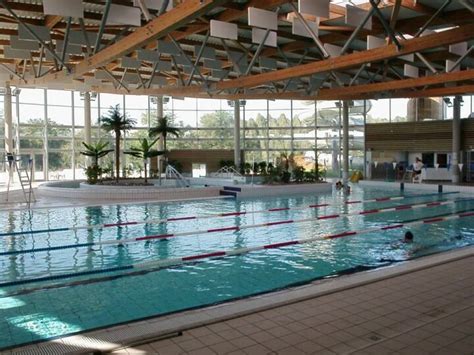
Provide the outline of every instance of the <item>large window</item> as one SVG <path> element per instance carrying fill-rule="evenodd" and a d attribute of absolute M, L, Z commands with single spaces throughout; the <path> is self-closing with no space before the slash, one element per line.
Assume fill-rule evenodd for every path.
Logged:
<path fill-rule="evenodd" d="M 340 173 L 342 150 L 342 111 L 340 102 L 331 101 L 277 100 L 247 100 L 241 102 L 241 145 L 246 162 L 276 162 L 283 155 L 293 154 L 296 161 L 314 165 L 316 161 L 337 177 Z M 21 153 L 30 156 L 34 161 L 36 179 L 75 178 L 84 178 L 84 169 L 87 164 L 86 158 L 80 154 L 84 137 L 84 96 L 78 92 L 38 89 L 22 89 L 17 106 L 13 97 L 14 123 L 19 122 L 18 140 Z M 169 136 L 167 149 L 234 149 L 234 109 L 231 102 L 224 100 L 185 98 L 164 98 L 164 114 L 170 118 L 172 124 L 181 129 L 179 137 Z M 148 137 L 148 128 L 156 124 L 157 116 L 156 98 L 144 96 L 105 94 L 91 94 L 91 140 L 96 143 L 99 139 L 108 141 L 110 149 L 114 147 L 113 135 L 102 130 L 100 126 L 100 117 L 107 114 L 109 107 L 119 105 L 121 112 L 136 120 L 137 126 L 125 134 L 121 146 L 124 151 L 138 144 L 140 138 Z M 354 168 L 363 165 L 364 147 L 364 121 L 373 122 L 405 121 L 409 115 L 410 99 L 355 101 L 350 109 L 349 136 L 351 163 Z M 134 171 L 139 174 L 142 162 L 124 154 L 122 158 L 123 167 L 128 171 Z M 463 109 L 463 115 L 472 109 L 471 97 L 467 95 Z M 113 155 L 109 154 L 102 162 L 105 168 L 112 167 Z M 3 113 L 0 117 L 0 133 L 3 133 Z"/>

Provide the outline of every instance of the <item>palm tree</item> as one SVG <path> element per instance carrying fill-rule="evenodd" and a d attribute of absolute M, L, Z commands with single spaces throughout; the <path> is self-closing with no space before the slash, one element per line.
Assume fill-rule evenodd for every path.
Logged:
<path fill-rule="evenodd" d="M 126 114 L 122 115 L 120 112 L 120 105 L 116 105 L 109 108 L 108 114 L 100 118 L 101 126 L 105 131 L 110 132 L 114 132 L 115 136 L 115 159 L 116 179 L 117 183 L 119 179 L 120 165 L 120 144 L 121 132 L 124 131 L 124 132 L 132 128 L 136 123 L 135 119 L 128 118 Z"/>
<path fill-rule="evenodd" d="M 144 169 L 145 183 L 147 183 L 147 159 L 158 156 L 164 154 L 164 151 L 159 151 L 152 148 L 160 138 L 155 139 L 154 141 L 150 142 L 145 138 L 140 140 L 140 147 L 131 147 L 131 151 L 123 152 L 126 154 L 131 155 L 135 157 L 143 159 L 144 163 Z"/>
<path fill-rule="evenodd" d="M 96 143 L 88 144 L 86 142 L 82 142 L 82 143 L 86 149 L 86 150 L 80 152 L 80 154 L 94 158 L 93 159 L 93 166 L 98 166 L 98 163 L 99 159 L 105 156 L 109 153 L 113 151 L 113 149 L 104 149 L 108 146 L 109 142 L 104 142 L 100 140 Z"/>
<path fill-rule="evenodd" d="M 158 120 L 157 125 L 149 129 L 149 137 L 154 138 L 160 135 L 163 137 L 163 147 L 165 152 L 166 150 L 166 142 L 167 136 L 168 134 L 173 135 L 176 137 L 179 137 L 180 128 L 169 126 L 170 120 L 169 116 L 159 117 Z"/>
<path fill-rule="evenodd" d="M 170 121 L 170 117 L 165 115 L 164 117 L 159 117 L 157 121 L 157 125 L 149 129 L 149 137 L 154 138 L 158 136 L 161 136 L 163 140 L 163 149 L 165 153 L 164 155 L 166 156 L 167 148 L 166 150 L 167 135 L 169 134 L 179 138 L 180 129 L 176 127 L 169 126 Z M 160 170 L 160 180 L 161 182 L 162 165 L 160 160 L 159 172 Z"/>

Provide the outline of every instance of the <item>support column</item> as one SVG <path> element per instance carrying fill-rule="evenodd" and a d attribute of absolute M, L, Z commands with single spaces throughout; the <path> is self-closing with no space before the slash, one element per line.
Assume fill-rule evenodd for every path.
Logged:
<path fill-rule="evenodd" d="M 234 104 L 234 163 L 236 167 L 236 171 L 240 169 L 241 159 L 241 155 L 240 134 L 240 101 L 235 99 Z"/>
<path fill-rule="evenodd" d="M 349 174 L 349 101 L 343 101 L 343 139 L 342 143 L 343 153 L 343 184 L 346 186 L 348 182 Z"/>
<path fill-rule="evenodd" d="M 6 87 L 6 92 L 4 98 L 4 119 L 5 141 L 5 153 L 14 153 L 13 134 L 13 130 L 12 107 L 12 93 L 10 85 L 7 82 Z"/>
<path fill-rule="evenodd" d="M 44 143 L 43 166 L 44 180 L 47 181 L 49 180 L 49 134 L 48 130 L 49 126 L 48 117 L 48 106 L 47 93 L 47 89 L 44 89 Z"/>
<path fill-rule="evenodd" d="M 452 157 L 451 161 L 452 183 L 458 183 L 461 181 L 460 172 L 458 165 L 460 162 L 459 158 L 461 147 L 461 123 L 460 121 L 462 96 L 457 95 L 454 99 L 453 106 L 453 112 L 452 135 Z"/>
<path fill-rule="evenodd" d="M 164 117 L 164 109 L 163 96 L 157 96 L 156 98 L 157 118 L 158 120 Z M 163 171 L 163 167 L 164 157 L 163 155 L 157 157 L 157 164 L 160 176 L 160 178 Z M 158 150 L 163 152 L 164 148 L 164 139 L 162 134 L 160 134 L 160 138 L 158 141 Z"/>
<path fill-rule="evenodd" d="M 91 100 L 90 93 L 88 92 L 84 92 L 84 135 L 83 139 L 86 144 L 91 144 Z M 86 157 L 86 164 L 87 166 L 91 164 L 91 159 L 88 157 Z"/>

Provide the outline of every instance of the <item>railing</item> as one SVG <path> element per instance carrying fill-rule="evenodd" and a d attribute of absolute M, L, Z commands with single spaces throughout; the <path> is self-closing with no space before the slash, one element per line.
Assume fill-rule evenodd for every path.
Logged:
<path fill-rule="evenodd" d="M 243 177 L 234 167 L 230 166 L 225 166 L 221 168 L 216 172 L 211 174 L 212 177 L 222 178 L 226 178 Z"/>
<path fill-rule="evenodd" d="M 177 188 L 178 187 L 189 187 L 190 183 L 187 179 L 172 166 L 171 165 L 167 165 L 165 171 L 165 180 L 171 179 L 175 180 Z"/>

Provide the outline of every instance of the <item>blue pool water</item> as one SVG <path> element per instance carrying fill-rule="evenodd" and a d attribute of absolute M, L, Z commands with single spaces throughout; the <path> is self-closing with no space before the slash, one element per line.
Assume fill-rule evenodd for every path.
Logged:
<path fill-rule="evenodd" d="M 375 227 L 474 209 L 474 200 L 467 199 L 450 205 L 392 212 L 352 216 L 332 219 L 171 238 L 167 240 L 131 243 L 123 246 L 98 246 L 0 256 L 0 349 L 91 329 L 216 303 L 266 292 L 362 268 L 380 267 L 399 261 L 474 244 L 473 217 L 410 227 L 416 239 L 414 244 L 399 243 L 406 229 L 387 230 L 335 239 L 326 239 L 289 247 L 257 251 L 245 254 L 161 269 L 144 269 L 77 276 L 1 287 L 7 283 L 29 279 L 99 270 L 216 251 L 250 247 Z M 321 195 L 299 195 L 288 197 L 237 200 L 223 199 L 174 203 L 137 204 L 6 212 L 0 212 L 0 233 L 177 217 L 247 211 L 330 203 L 330 207 L 252 214 L 229 217 L 98 229 L 4 236 L 0 237 L 0 252 L 44 248 L 153 235 L 257 224 L 291 219 L 296 220 L 401 205 L 467 198 L 458 194 L 421 196 L 408 192 L 403 200 L 344 205 L 344 198 L 340 191 Z M 402 194 L 399 190 L 363 189 L 355 186 L 349 200 L 364 200 Z"/>

